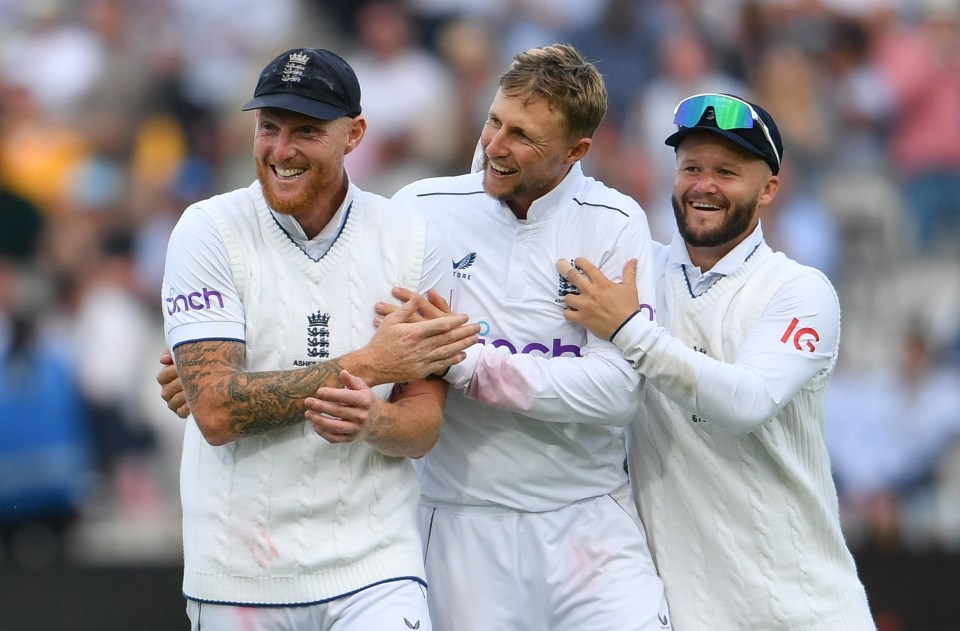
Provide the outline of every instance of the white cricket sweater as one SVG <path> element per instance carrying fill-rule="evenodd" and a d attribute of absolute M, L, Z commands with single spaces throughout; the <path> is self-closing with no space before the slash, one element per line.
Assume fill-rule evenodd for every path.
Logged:
<path fill-rule="evenodd" d="M 424 581 L 421 545 L 413 520 L 419 488 L 410 460 L 383 456 L 363 442 L 335 445 L 327 443 L 306 423 L 217 446 L 207 444 L 193 422 L 187 424 L 181 470 L 185 567 L 183 590 L 187 597 L 203 601 L 264 605 L 313 603 L 332 599 L 379 582 L 401 578 Z M 247 370 L 294 369 L 362 347 L 374 332 L 372 305 L 388 298 L 394 285 L 419 288 L 425 240 L 424 220 L 384 199 L 351 186 L 344 224 L 332 247 L 318 260 L 313 260 L 281 229 L 256 185 L 194 204 L 186 213 L 207 213 L 213 218 L 229 254 L 233 280 L 243 304 Z M 376 388 L 380 397 L 389 395 L 389 384 Z"/>
<path fill-rule="evenodd" d="M 698 389 L 695 362 L 686 362 L 676 351 L 657 344 L 641 353 L 638 338 L 630 338 L 640 327 L 625 327 L 614 340 L 640 372 L 646 375 L 643 410 L 631 429 L 631 479 L 653 554 L 665 588 L 676 631 L 861 630 L 874 628 L 863 589 L 840 529 L 837 498 L 824 441 L 824 389 L 836 360 L 836 347 L 827 367 L 808 381 L 776 415 L 749 432 L 739 435 L 710 420 L 704 410 L 694 410 Z M 737 271 L 717 281 L 707 292 L 693 298 L 681 268 L 667 266 L 665 249 L 658 258 L 658 323 L 686 347 L 732 365 L 751 325 L 756 322 L 775 292 L 796 276 L 820 273 L 795 263 L 761 243 Z M 674 403 L 653 386 L 659 381 L 685 404 Z M 694 384 L 684 391 L 680 383 Z"/>

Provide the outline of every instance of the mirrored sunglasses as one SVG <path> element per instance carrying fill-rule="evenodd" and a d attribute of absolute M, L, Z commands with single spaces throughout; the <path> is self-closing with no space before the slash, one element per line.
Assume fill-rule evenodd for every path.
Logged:
<path fill-rule="evenodd" d="M 673 123 L 681 127 L 695 127 L 709 107 L 713 108 L 715 122 L 718 128 L 726 130 L 737 129 L 751 129 L 757 123 L 773 151 L 778 167 L 780 163 L 779 153 L 767 127 L 752 106 L 748 103 L 734 97 L 718 94 L 699 94 L 687 98 L 680 102 L 675 109 Z"/>

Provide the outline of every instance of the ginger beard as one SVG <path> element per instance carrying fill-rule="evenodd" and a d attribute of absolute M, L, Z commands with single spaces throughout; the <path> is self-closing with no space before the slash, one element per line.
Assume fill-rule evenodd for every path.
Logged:
<path fill-rule="evenodd" d="M 276 181 L 277 176 L 269 165 L 256 161 L 256 168 L 257 176 L 262 188 L 263 194 L 271 209 L 281 214 L 295 216 L 308 211 L 321 198 L 321 194 L 324 189 L 322 180 L 313 171 L 309 170 L 298 176 L 296 182 L 290 182 L 289 186 L 299 188 L 299 192 L 289 192 L 280 189 L 281 184 Z"/>
<path fill-rule="evenodd" d="M 712 211 L 718 213 L 724 213 L 722 221 L 717 225 L 711 228 L 705 226 L 704 222 L 691 220 L 689 223 L 685 203 L 690 202 L 685 195 L 683 203 L 676 193 L 671 197 L 671 201 L 679 232 L 686 243 L 694 247 L 717 247 L 729 242 L 746 233 L 757 209 L 759 192 L 751 200 L 727 205 L 725 210 Z M 710 200 L 710 203 L 721 205 L 719 201 Z"/>

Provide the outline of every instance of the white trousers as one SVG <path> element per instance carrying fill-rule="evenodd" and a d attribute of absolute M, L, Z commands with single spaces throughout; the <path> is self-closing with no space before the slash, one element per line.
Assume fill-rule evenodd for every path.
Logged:
<path fill-rule="evenodd" d="M 626 487 L 622 493 L 585 500 L 557 510 L 541 513 L 529 513 L 490 507 L 467 507 L 421 501 L 418 511 L 418 523 L 424 544 L 429 606 L 436 631 L 661 631 L 671 629 L 663 585 L 656 572 L 634 504 Z"/>
<path fill-rule="evenodd" d="M 291 607 L 285 606 L 245 606 L 204 603 L 192 600 L 187 600 L 187 613 L 191 623 L 191 631 L 433 631 L 427 607 L 425 588 L 418 582 L 411 580 L 397 580 L 369 587 L 351 595 L 321 604 Z"/>

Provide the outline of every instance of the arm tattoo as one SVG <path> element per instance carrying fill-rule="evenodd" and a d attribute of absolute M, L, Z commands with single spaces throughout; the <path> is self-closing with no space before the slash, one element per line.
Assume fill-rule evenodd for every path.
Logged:
<path fill-rule="evenodd" d="M 188 401 L 194 401 L 202 395 L 212 396 L 229 409 L 231 431 L 241 436 L 249 436 L 305 422 L 303 399 L 314 394 L 319 386 L 342 387 L 339 375 L 341 368 L 338 358 L 296 370 L 246 372 L 241 368 L 245 350 L 243 343 L 226 341 L 205 341 L 184 344 L 176 349 L 176 363 Z"/>

